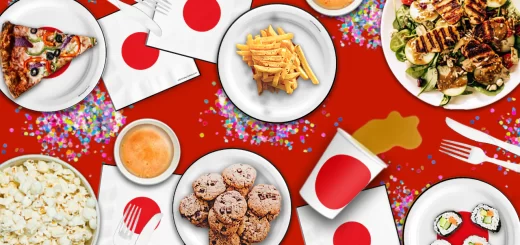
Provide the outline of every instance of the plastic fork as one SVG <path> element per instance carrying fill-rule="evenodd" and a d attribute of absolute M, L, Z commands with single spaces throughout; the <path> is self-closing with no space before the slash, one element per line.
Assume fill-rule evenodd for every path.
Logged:
<path fill-rule="evenodd" d="M 455 158 L 475 165 L 485 162 L 490 162 L 495 164 L 509 169 L 516 172 L 520 173 L 520 165 L 503 161 L 498 159 L 488 157 L 481 148 L 458 142 L 444 139 L 441 143 L 440 149 L 439 151 L 450 156 Z"/>
<path fill-rule="evenodd" d="M 170 12 L 171 8 L 172 7 L 170 2 L 167 0 L 134 0 L 139 3 L 143 3 L 150 8 L 162 14 L 166 15 Z"/>
<path fill-rule="evenodd" d="M 138 237 L 135 233 L 136 227 L 139 220 L 142 209 L 135 205 L 131 204 L 124 213 L 124 214 L 118 226 L 114 235 L 114 245 L 126 245 L 135 244 L 136 238 Z"/>

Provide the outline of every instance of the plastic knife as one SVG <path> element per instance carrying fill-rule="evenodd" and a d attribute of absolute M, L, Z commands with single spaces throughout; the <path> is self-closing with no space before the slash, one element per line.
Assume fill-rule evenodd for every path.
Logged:
<path fill-rule="evenodd" d="M 143 229 L 140 234 L 135 245 L 148 245 L 151 239 L 151 237 L 156 228 L 163 216 L 163 214 L 159 213 L 153 216 L 148 222 Z"/>
<path fill-rule="evenodd" d="M 483 132 L 470 127 L 460 123 L 452 119 L 447 117 L 446 120 L 447 125 L 456 132 L 460 134 L 465 137 L 478 142 L 485 143 L 497 146 L 503 149 L 520 156 L 520 147 L 510 144 L 495 138 Z"/>

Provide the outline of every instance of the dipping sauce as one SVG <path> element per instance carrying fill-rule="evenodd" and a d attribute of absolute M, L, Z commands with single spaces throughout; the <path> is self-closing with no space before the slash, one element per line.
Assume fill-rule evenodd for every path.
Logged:
<path fill-rule="evenodd" d="M 332 10 L 336 10 L 344 8 L 351 4 L 354 0 L 314 0 L 318 5 L 326 9 Z"/>
<path fill-rule="evenodd" d="M 170 137 L 163 129 L 157 126 L 149 124 L 145 124 L 143 125 L 139 125 L 129 130 L 124 136 L 120 145 L 120 155 L 121 161 L 127 170 L 132 174 L 138 177 L 145 178 L 153 178 L 159 176 L 167 170 L 172 161 L 174 153 L 174 148 Z"/>

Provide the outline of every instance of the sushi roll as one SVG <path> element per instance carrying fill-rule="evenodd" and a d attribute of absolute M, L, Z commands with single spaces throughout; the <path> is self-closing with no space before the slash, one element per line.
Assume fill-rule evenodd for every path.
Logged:
<path fill-rule="evenodd" d="M 432 243 L 430 244 L 433 245 L 451 245 L 448 241 L 442 240 L 437 240 Z"/>
<path fill-rule="evenodd" d="M 484 229 L 488 230 L 492 232 L 497 232 L 501 229 L 501 224 L 500 220 L 499 213 L 497 210 L 490 206 L 485 204 L 478 204 L 474 209 L 472 213 L 471 218 L 472 222 L 473 222 Z"/>
<path fill-rule="evenodd" d="M 485 238 L 473 235 L 464 240 L 463 245 L 490 245 Z"/>
<path fill-rule="evenodd" d="M 437 217 L 434 222 L 434 229 L 436 233 L 443 237 L 446 237 L 450 235 L 458 229 L 462 223 L 462 218 L 460 214 L 454 211 L 447 211 L 443 213 L 442 213 L 438 216 Z"/>

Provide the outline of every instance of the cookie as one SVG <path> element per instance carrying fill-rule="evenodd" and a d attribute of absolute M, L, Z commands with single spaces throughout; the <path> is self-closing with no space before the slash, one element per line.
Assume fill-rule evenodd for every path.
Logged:
<path fill-rule="evenodd" d="M 256 215 L 260 217 L 264 217 L 270 214 L 273 218 L 280 213 L 282 197 L 278 190 L 273 185 L 259 184 L 261 185 L 254 186 L 251 191 L 248 195 L 248 206 L 251 211 Z"/>
<path fill-rule="evenodd" d="M 225 169 L 222 173 L 222 176 L 227 185 L 231 186 L 235 188 L 250 188 L 254 183 L 257 175 L 256 171 L 252 166 L 245 164 L 234 164 Z"/>
<path fill-rule="evenodd" d="M 208 216 L 210 208 L 207 202 L 196 197 L 195 194 L 191 194 L 183 198 L 180 203 L 179 210 L 182 217 L 187 219 L 193 224 L 200 227 L 208 227 Z"/>
<path fill-rule="evenodd" d="M 217 231 L 209 229 L 209 244 L 212 245 L 240 245 L 240 240 L 239 236 L 235 233 L 229 236 L 225 236 L 221 234 Z"/>
<path fill-rule="evenodd" d="M 230 224 L 234 222 L 241 221 L 245 214 L 247 210 L 247 203 L 245 199 L 239 192 L 235 191 L 227 191 L 217 197 L 214 204 L 213 209 L 214 209 L 216 218 L 221 222 L 225 224 Z"/>
<path fill-rule="evenodd" d="M 209 212 L 208 218 L 209 228 L 213 230 L 217 231 L 224 235 L 228 236 L 233 234 L 236 233 L 240 225 L 240 221 L 234 222 L 230 224 L 225 224 L 221 222 L 216 218 L 215 213 L 213 209 L 212 208 Z"/>
<path fill-rule="evenodd" d="M 240 193 L 244 198 L 247 198 L 248 193 L 250 192 L 250 188 L 237 188 L 230 186 L 228 186 L 227 189 L 227 191 L 236 191 Z"/>
<path fill-rule="evenodd" d="M 196 196 L 200 198 L 208 201 L 213 200 L 219 195 L 226 191 L 226 185 L 221 175 L 217 173 L 210 173 L 201 176 L 193 182 L 192 186 Z"/>
<path fill-rule="evenodd" d="M 257 217 L 253 212 L 248 211 L 245 216 L 239 228 L 238 233 L 242 241 L 252 243 L 257 243 L 263 241 L 267 236 L 269 232 L 270 228 L 270 224 L 266 217 Z"/>

